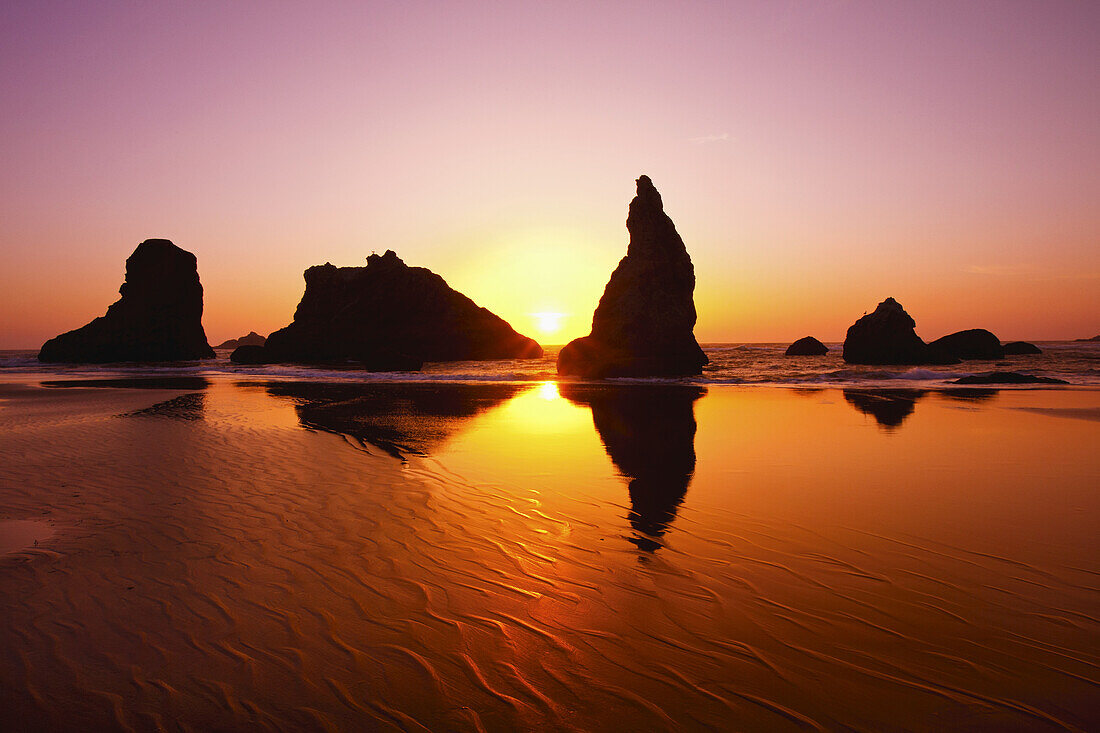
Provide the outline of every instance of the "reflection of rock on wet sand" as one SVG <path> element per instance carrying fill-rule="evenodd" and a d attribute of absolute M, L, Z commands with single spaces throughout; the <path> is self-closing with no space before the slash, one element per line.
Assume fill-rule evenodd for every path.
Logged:
<path fill-rule="evenodd" d="M 843 393 L 846 401 L 859 411 L 875 418 L 879 425 L 889 432 L 897 428 L 914 412 L 916 402 L 928 394 L 930 390 L 912 389 L 879 389 L 875 390 L 845 389 Z M 980 402 L 993 398 L 998 392 L 994 389 L 950 389 L 937 393 L 944 399 L 962 402 Z"/>
<path fill-rule="evenodd" d="M 861 390 L 845 389 L 843 392 L 845 400 L 859 411 L 873 417 L 881 427 L 889 431 L 899 427 L 914 410 L 916 402 L 927 394 L 927 390 L 906 389 L 884 390 Z"/>
<path fill-rule="evenodd" d="M 640 535 L 630 539 L 642 550 L 654 551 L 663 545 L 659 540 L 673 520 L 691 482 L 696 462 L 694 443 L 696 428 L 693 405 L 707 390 L 696 387 L 635 385 L 625 386 L 559 384 L 559 393 L 571 402 L 591 408 L 595 427 L 613 463 L 628 481 L 631 505 L 630 524 Z"/>
<path fill-rule="evenodd" d="M 337 384 L 284 382 L 263 384 L 270 395 L 294 399 L 298 418 L 302 426 L 350 436 L 361 443 L 375 446 L 398 458 L 403 458 L 405 454 L 426 454 L 462 428 L 469 419 L 516 396 L 531 385 L 410 383 Z"/>

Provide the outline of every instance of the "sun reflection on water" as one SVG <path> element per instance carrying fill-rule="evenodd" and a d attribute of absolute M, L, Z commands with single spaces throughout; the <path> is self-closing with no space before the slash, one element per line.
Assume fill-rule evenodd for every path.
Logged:
<path fill-rule="evenodd" d="M 540 384 L 537 391 L 538 396 L 545 400 L 550 401 L 560 399 L 560 396 L 556 382 L 548 381 Z"/>

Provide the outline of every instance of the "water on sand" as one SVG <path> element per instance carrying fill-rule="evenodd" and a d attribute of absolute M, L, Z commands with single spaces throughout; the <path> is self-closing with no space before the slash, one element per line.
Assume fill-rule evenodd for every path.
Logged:
<path fill-rule="evenodd" d="M 312 384 L 212 379 L 186 384 L 14 387 L 0 390 L 0 521 L 48 520 L 55 535 L 0 560 L 0 705 L 28 730 L 110 726 L 143 729 L 661 730 L 692 729 L 1096 729 L 1098 725 L 1097 542 L 1100 392 L 1092 390 L 939 391 L 536 384 Z"/>

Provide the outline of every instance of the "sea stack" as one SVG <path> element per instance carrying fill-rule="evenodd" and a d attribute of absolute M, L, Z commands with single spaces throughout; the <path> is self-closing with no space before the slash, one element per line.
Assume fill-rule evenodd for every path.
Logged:
<path fill-rule="evenodd" d="M 969 329 L 951 334 L 932 341 L 928 346 L 931 360 L 938 363 L 942 363 L 957 360 L 996 360 L 1004 358 L 1005 352 L 999 339 L 992 333 L 985 329 Z"/>
<path fill-rule="evenodd" d="M 424 361 L 451 361 L 532 358 L 541 357 L 542 349 L 535 341 L 516 332 L 508 323 L 447 285 L 443 278 L 425 268 L 408 266 L 391 250 L 382 255 L 371 254 L 365 267 L 336 267 L 330 264 L 311 267 L 304 272 L 306 287 L 291 324 L 269 335 L 262 350 L 250 346 L 247 351 L 248 363 L 267 362 L 328 363 L 356 362 L 371 370 L 416 370 Z M 234 352 L 233 361 L 246 361 Z"/>
<path fill-rule="evenodd" d="M 235 349 L 241 346 L 263 346 L 267 339 L 254 331 L 250 331 L 247 335 L 234 339 L 230 339 L 214 347 L 216 349 Z"/>
<path fill-rule="evenodd" d="M 814 337 L 810 336 L 806 336 L 792 343 L 785 351 L 785 356 L 818 356 L 827 354 L 829 349 L 820 341 Z"/>
<path fill-rule="evenodd" d="M 125 281 L 120 288 L 120 299 L 110 306 L 105 314 L 80 328 L 60 335 L 46 342 L 38 355 L 39 361 L 85 363 L 178 361 L 215 357 L 202 327 L 203 290 L 199 280 L 196 257 L 165 239 L 150 239 L 141 243 L 126 261 Z"/>
<path fill-rule="evenodd" d="M 929 363 L 928 346 L 915 332 L 915 322 L 897 301 L 889 297 L 878 305 L 875 311 L 860 318 L 848 329 L 843 347 L 843 357 L 846 363 L 877 365 L 890 365 L 897 364 L 912 365 Z"/>
<path fill-rule="evenodd" d="M 708 360 L 692 333 L 697 318 L 693 298 L 695 278 L 692 262 L 672 221 L 664 212 L 661 196 L 647 175 L 637 178 L 637 193 L 630 205 L 626 224 L 630 237 L 627 253 L 613 272 L 593 316 L 591 334 L 568 343 L 558 354 L 557 369 L 559 374 L 587 377 L 642 376 L 674 376 L 699 374 Z"/>
<path fill-rule="evenodd" d="M 1017 341 L 1005 343 L 1003 346 L 1004 356 L 1025 355 L 1038 355 L 1042 354 L 1042 350 L 1030 342 Z"/>

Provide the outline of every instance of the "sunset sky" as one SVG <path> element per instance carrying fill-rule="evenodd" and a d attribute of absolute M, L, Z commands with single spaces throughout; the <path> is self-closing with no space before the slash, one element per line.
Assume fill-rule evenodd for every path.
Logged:
<path fill-rule="evenodd" d="M 1005 339 L 1078 338 L 1100 333 L 1100 3 L 1065 0 L 966 2 L 256 2 L 57 3 L 4 2 L 0 12 L 0 348 L 37 348 L 52 335 L 84 325 L 116 299 L 125 259 L 144 238 L 163 237 L 196 254 L 205 294 L 204 326 L 212 344 L 254 330 L 266 334 L 289 323 L 303 289 L 302 270 L 313 264 L 362 265 L 370 253 L 394 249 L 408 264 L 427 267 L 540 343 L 561 343 L 587 332 L 593 309 L 628 240 L 624 222 L 637 175 L 651 175 L 696 264 L 699 341 L 787 341 L 809 334 L 831 341 L 888 295 L 905 305 L 926 340 L 963 328 L 986 327 Z"/>

